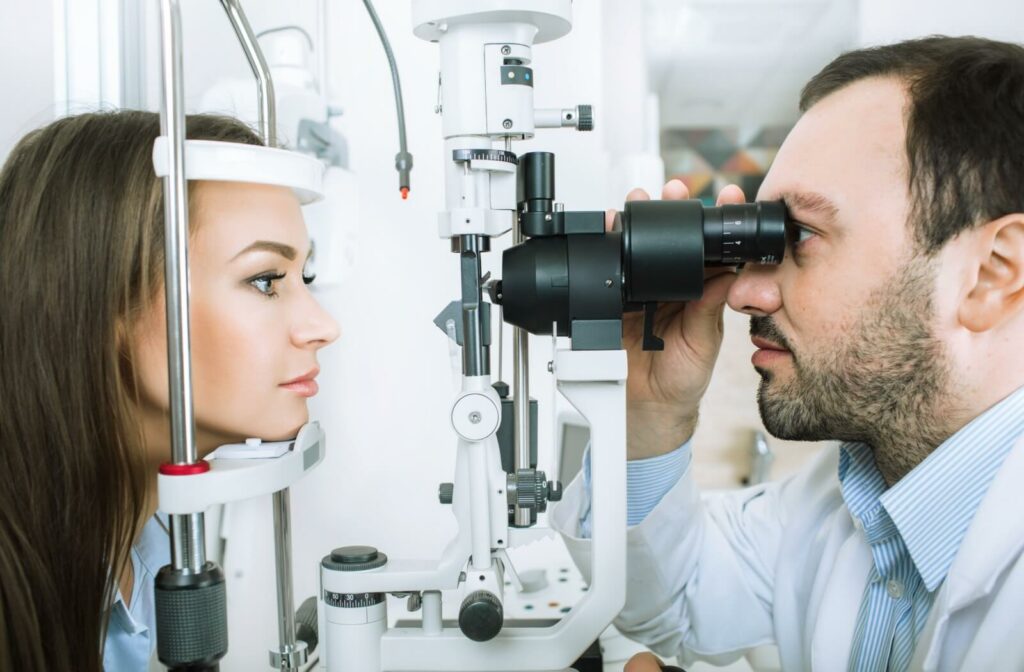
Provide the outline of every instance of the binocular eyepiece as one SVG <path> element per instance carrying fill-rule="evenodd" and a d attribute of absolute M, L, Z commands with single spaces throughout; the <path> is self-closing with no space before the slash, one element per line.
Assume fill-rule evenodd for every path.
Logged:
<path fill-rule="evenodd" d="M 519 223 L 528 240 L 503 252 L 503 279 L 491 285 L 491 301 L 503 306 L 504 320 L 537 335 L 557 334 L 571 337 L 573 349 L 617 349 L 621 347 L 623 312 L 645 310 L 644 349 L 659 350 L 663 344 L 652 332 L 657 303 L 695 300 L 702 297 L 705 267 L 782 263 L 786 242 L 786 208 L 781 201 L 706 207 L 698 200 L 627 202 L 611 232 L 604 232 L 605 212 L 567 212 L 554 204 L 554 154 L 536 151 L 520 156 L 518 176 Z"/>

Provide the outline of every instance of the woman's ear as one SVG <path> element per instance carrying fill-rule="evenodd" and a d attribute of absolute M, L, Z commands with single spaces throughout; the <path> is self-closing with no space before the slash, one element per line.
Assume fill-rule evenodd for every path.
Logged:
<path fill-rule="evenodd" d="M 976 229 L 977 244 L 970 248 L 976 257 L 973 261 L 973 282 L 961 302 L 958 315 L 962 325 L 974 332 L 984 332 L 992 329 L 1024 311 L 1024 213 L 1014 213 L 994 220 Z"/>

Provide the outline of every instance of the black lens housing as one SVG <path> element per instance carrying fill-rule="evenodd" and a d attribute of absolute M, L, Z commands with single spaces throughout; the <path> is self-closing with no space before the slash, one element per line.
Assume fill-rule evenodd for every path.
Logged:
<path fill-rule="evenodd" d="M 536 151 L 519 158 L 519 227 L 530 239 L 503 252 L 503 279 L 491 286 L 491 300 L 503 306 L 504 320 L 537 335 L 550 335 L 555 324 L 559 336 L 571 336 L 573 349 L 620 349 L 623 312 L 645 309 L 645 349 L 660 349 L 660 341 L 653 334 L 653 319 L 658 303 L 695 300 L 702 297 L 705 267 L 781 263 L 786 246 L 785 205 L 779 201 L 706 207 L 698 200 L 654 201 L 633 201 L 626 203 L 612 232 L 605 233 L 603 212 L 565 212 L 555 205 L 554 154 Z"/>
<path fill-rule="evenodd" d="M 674 200 L 670 201 L 630 201 L 619 216 L 622 232 L 622 253 L 626 279 L 626 299 L 628 303 L 673 302 L 697 299 L 702 296 L 704 268 L 741 265 L 747 263 L 771 264 L 780 263 L 785 251 L 785 205 L 781 202 L 762 202 L 706 207 L 698 200 Z"/>

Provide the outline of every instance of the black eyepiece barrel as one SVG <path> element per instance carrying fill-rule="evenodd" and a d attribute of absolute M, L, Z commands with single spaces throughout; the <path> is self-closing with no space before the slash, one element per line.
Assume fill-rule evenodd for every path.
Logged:
<path fill-rule="evenodd" d="M 762 202 L 705 207 L 698 200 L 629 201 L 620 216 L 623 233 L 623 257 L 626 276 L 626 300 L 631 303 L 683 301 L 699 298 L 703 291 L 703 271 L 704 267 L 733 266 L 748 263 L 770 264 L 781 262 L 785 249 L 785 205 L 780 202 Z"/>
<path fill-rule="evenodd" d="M 555 154 L 548 152 L 530 152 L 520 157 L 519 170 L 520 171 L 518 185 L 521 192 L 517 195 L 519 203 L 526 202 L 530 207 L 537 201 L 553 202 L 555 198 Z"/>

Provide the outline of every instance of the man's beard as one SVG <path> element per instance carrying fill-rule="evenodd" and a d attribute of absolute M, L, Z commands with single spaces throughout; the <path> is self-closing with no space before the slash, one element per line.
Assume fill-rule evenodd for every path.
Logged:
<path fill-rule="evenodd" d="M 771 370 L 757 368 L 762 377 L 758 392 L 760 414 L 767 430 L 777 438 L 806 441 L 823 440 L 862 441 L 874 447 L 877 464 L 891 483 L 909 471 L 950 435 L 940 420 L 955 405 L 950 397 L 950 366 L 942 342 L 934 337 L 929 326 L 935 313 L 932 301 L 934 270 L 928 260 L 914 260 L 881 289 L 872 293 L 851 330 L 815 351 L 794 352 L 770 317 L 751 317 L 750 335 L 767 339 L 791 351 L 794 370 L 790 380 L 780 381 Z"/>

